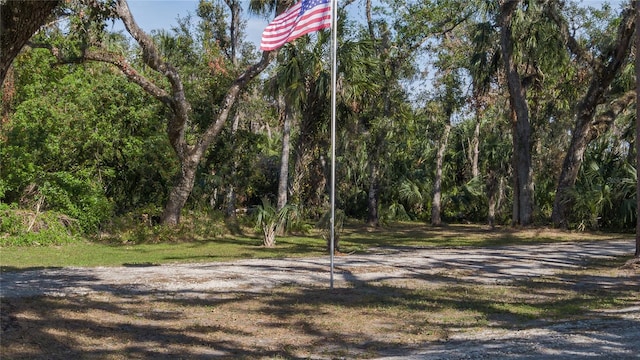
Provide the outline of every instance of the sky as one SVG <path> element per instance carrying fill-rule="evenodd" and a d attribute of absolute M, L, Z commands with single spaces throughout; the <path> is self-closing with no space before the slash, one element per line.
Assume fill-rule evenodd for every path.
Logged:
<path fill-rule="evenodd" d="M 145 31 L 149 32 L 152 30 L 169 29 L 177 24 L 176 17 L 184 17 L 190 14 L 195 14 L 199 0 L 129 0 L 128 2 L 131 12 L 138 23 Z M 246 33 L 248 41 L 253 43 L 258 49 L 260 41 L 261 33 L 271 19 L 267 19 L 261 16 L 252 15 L 247 19 L 245 14 L 247 21 Z M 600 0 L 582 0 L 583 5 L 595 6 L 597 7 L 606 1 Z M 627 0 L 608 0 L 607 2 L 615 7 Z M 243 8 L 246 8 L 248 1 L 243 1 Z"/>
<path fill-rule="evenodd" d="M 148 33 L 152 30 L 169 29 L 177 25 L 177 17 L 184 17 L 190 14 L 195 15 L 199 0 L 128 0 L 130 10 L 134 18 L 140 27 Z M 270 19 L 266 19 L 262 16 L 252 15 L 247 19 L 246 11 L 243 15 L 247 22 L 246 32 L 247 40 L 255 44 L 257 49 L 259 46 L 261 34 L 267 25 Z M 243 11 L 246 7 L 249 1 L 243 1 Z M 115 29 L 120 29 L 117 25 Z"/>

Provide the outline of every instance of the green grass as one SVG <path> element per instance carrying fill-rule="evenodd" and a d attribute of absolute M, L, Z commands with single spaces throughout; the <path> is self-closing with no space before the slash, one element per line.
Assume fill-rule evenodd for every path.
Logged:
<path fill-rule="evenodd" d="M 0 248 L 0 265 L 3 271 L 14 269 L 24 269 L 38 267 L 91 266 L 108 266 L 189 262 L 227 261 L 236 259 L 253 258 L 268 258 L 321 255 L 325 246 L 321 240 L 304 237 L 292 237 L 279 239 L 276 248 L 267 248 L 260 246 L 261 240 L 257 238 L 241 237 L 225 237 L 206 241 L 170 243 L 140 244 L 108 244 L 85 241 L 71 244 L 54 246 L 34 246 L 26 247 L 12 246 Z"/>
<path fill-rule="evenodd" d="M 238 259 L 313 256 L 321 256 L 325 254 L 326 243 L 319 231 L 314 230 L 304 235 L 278 237 L 275 248 L 261 247 L 262 239 L 250 230 L 244 229 L 244 234 L 234 235 L 222 231 L 224 224 L 217 222 L 209 225 L 212 230 L 207 230 L 204 225 L 182 227 L 174 232 L 170 229 L 135 230 L 136 236 L 111 236 L 110 241 L 97 241 L 81 240 L 66 244 L 31 246 L 0 246 L 0 265 L 3 271 L 42 267 L 87 266 L 108 266 L 186 262 L 228 261 Z M 454 225 L 436 228 L 420 223 L 395 223 L 385 227 L 372 229 L 356 223 L 345 224 L 345 229 L 340 237 L 341 252 L 364 252 L 373 247 L 387 246 L 487 246 L 544 243 L 560 241 L 570 241 L 599 240 L 625 237 L 619 234 L 575 233 L 544 229 L 514 230 L 510 228 L 491 230 L 479 225 Z"/>

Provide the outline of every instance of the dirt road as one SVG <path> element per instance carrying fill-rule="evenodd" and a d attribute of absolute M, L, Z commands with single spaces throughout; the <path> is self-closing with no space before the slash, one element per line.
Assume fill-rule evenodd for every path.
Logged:
<path fill-rule="evenodd" d="M 178 298 L 205 298 L 215 292 L 227 291 L 262 292 L 283 285 L 320 287 L 329 285 L 329 258 L 316 258 L 264 260 L 256 259 L 222 263 L 171 264 L 166 265 L 49 269 L 3 273 L 0 279 L 1 296 L 6 299 L 39 296 L 69 297 L 107 292 L 117 296 L 137 295 Z M 336 288 L 350 287 L 373 282 L 388 281 L 437 282 L 453 275 L 460 281 L 490 284 L 505 284 L 520 279 L 554 274 L 566 270 L 579 269 L 589 261 L 631 254 L 634 250 L 632 241 L 599 241 L 579 243 L 561 243 L 545 245 L 524 245 L 488 248 L 394 248 L 374 249 L 370 254 L 339 256 L 335 257 L 334 284 Z M 533 327 L 522 330 L 497 329 L 456 333 L 445 342 L 425 345 L 418 349 L 386 350 L 384 359 L 569 359 L 609 357 L 613 359 L 640 359 L 640 298 L 636 305 L 622 309 L 594 312 L 590 319 L 548 326 Z M 580 279 L 585 285 L 596 280 L 603 289 L 623 281 L 638 284 L 640 295 L 640 274 L 636 270 L 624 279 L 602 276 Z"/>

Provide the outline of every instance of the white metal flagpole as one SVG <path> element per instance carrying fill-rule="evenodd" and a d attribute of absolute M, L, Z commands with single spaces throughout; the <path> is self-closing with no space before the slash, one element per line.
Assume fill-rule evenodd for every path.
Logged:
<path fill-rule="evenodd" d="M 332 34 L 331 57 L 332 64 L 331 67 L 332 94 L 331 95 L 331 181 L 330 200 L 331 204 L 330 215 L 330 288 L 333 289 L 334 285 L 334 255 L 335 233 L 335 193 L 336 141 L 336 97 L 337 91 L 336 87 L 337 81 L 337 0 L 331 0 L 331 19 L 332 23 L 331 28 Z"/>

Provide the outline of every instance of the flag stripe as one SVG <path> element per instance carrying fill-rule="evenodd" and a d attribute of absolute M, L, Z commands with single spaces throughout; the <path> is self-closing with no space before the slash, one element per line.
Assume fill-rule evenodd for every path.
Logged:
<path fill-rule="evenodd" d="M 273 35 L 263 37 L 261 45 L 266 46 L 274 46 L 278 44 L 282 45 L 287 42 L 292 41 L 305 34 L 322 29 L 326 28 L 331 26 L 330 16 L 323 13 L 313 14 L 312 17 L 304 18 L 299 22 L 297 26 L 274 32 Z"/>
<path fill-rule="evenodd" d="M 298 22 L 297 27 L 305 26 L 304 25 L 308 20 L 311 16 L 320 17 L 328 16 L 330 21 L 330 14 L 327 10 L 323 8 L 319 8 L 302 16 L 298 17 L 298 14 L 290 14 L 282 20 L 273 22 L 264 30 L 263 36 L 269 37 L 273 36 L 277 36 L 285 32 L 290 32 L 292 26 L 296 25 L 296 22 Z"/>
<path fill-rule="evenodd" d="M 296 19 L 298 18 L 301 6 L 300 2 L 286 12 L 275 18 L 266 28 L 263 33 L 263 38 L 265 37 L 269 38 L 278 37 L 283 35 L 283 33 L 288 33 L 295 24 Z"/>
<path fill-rule="evenodd" d="M 266 28 L 262 35 L 261 44 L 260 48 L 264 51 L 269 51 L 277 49 L 286 43 L 294 40 L 308 33 L 331 27 L 331 7 L 328 0 L 302 0 L 296 4 L 291 8 L 275 18 Z M 306 1 L 312 1 L 313 7 L 303 11 L 309 5 Z"/>

